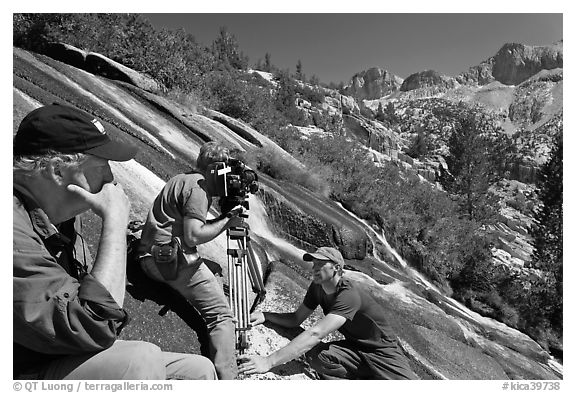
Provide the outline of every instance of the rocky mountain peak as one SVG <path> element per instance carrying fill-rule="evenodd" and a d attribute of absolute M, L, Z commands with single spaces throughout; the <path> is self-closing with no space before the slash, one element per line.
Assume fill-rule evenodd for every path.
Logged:
<path fill-rule="evenodd" d="M 400 91 L 408 91 L 426 87 L 439 87 L 452 88 L 456 87 L 457 83 L 455 79 L 441 74 L 436 71 L 432 70 L 425 70 L 411 75 L 404 80 L 400 88 Z"/>
<path fill-rule="evenodd" d="M 367 99 L 369 100 L 379 98 L 394 92 L 398 91 L 403 81 L 403 79 L 391 73 L 384 69 L 374 67 L 358 73 L 353 76 L 349 85 L 345 87 L 345 94 L 352 96 L 359 100 Z"/>
<path fill-rule="evenodd" d="M 458 82 L 466 84 L 472 84 L 485 85 L 494 81 L 500 82 L 506 85 L 517 85 L 534 75 L 543 70 L 548 70 L 558 68 L 563 68 L 563 45 L 561 40 L 552 45 L 542 46 L 532 46 L 516 43 L 505 43 L 496 54 L 478 65 L 471 68 L 457 77 Z"/>

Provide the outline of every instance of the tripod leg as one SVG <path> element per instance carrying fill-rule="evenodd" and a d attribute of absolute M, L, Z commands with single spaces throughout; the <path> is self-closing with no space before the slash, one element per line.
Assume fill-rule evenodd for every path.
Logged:
<path fill-rule="evenodd" d="M 242 260 L 241 268 L 242 284 L 242 296 L 243 294 L 242 309 L 244 326 L 242 327 L 248 328 L 250 321 L 249 304 L 248 306 L 249 301 L 248 296 L 248 285 L 247 262 L 247 256 L 246 254 Z"/>
<path fill-rule="evenodd" d="M 240 261 L 239 267 L 238 265 L 239 284 L 238 288 L 240 301 L 239 304 L 239 319 L 241 322 L 240 327 L 244 329 L 248 327 L 249 317 L 246 305 L 248 301 L 246 289 L 246 284 L 247 280 L 245 272 L 245 258 Z"/>
<path fill-rule="evenodd" d="M 234 314 L 235 314 L 234 299 L 234 282 L 233 267 L 234 265 L 232 256 L 228 256 L 228 278 L 229 298 L 230 308 L 231 308 Z"/>
<path fill-rule="evenodd" d="M 237 347 L 240 354 L 243 354 L 248 347 L 247 331 L 245 330 L 244 330 L 239 332 L 238 336 Z"/>
<path fill-rule="evenodd" d="M 237 304 L 237 310 L 238 328 L 243 329 L 245 324 L 245 319 L 243 303 L 244 301 L 243 284 L 244 278 L 242 274 L 242 261 L 240 258 L 235 265 L 236 282 Z"/>
<path fill-rule="evenodd" d="M 237 249 L 228 249 L 229 261 L 229 283 L 232 308 L 234 316 L 236 320 L 236 349 L 241 353 L 248 348 L 248 342 L 247 333 L 250 326 L 250 313 L 257 304 L 259 304 L 265 293 L 262 275 L 261 267 L 253 250 L 250 243 L 250 239 L 246 228 L 236 228 L 227 232 L 228 240 L 232 239 L 237 240 Z M 252 307 L 249 306 L 248 285 L 249 279 L 257 295 L 256 301 Z"/>

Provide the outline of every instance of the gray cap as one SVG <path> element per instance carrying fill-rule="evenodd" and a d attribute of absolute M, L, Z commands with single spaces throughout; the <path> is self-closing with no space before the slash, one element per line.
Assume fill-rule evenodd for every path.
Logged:
<path fill-rule="evenodd" d="M 320 247 L 313 253 L 305 253 L 303 256 L 303 260 L 309 262 L 314 259 L 325 260 L 329 260 L 342 267 L 344 266 L 344 260 L 341 254 L 337 249 L 330 247 Z"/>

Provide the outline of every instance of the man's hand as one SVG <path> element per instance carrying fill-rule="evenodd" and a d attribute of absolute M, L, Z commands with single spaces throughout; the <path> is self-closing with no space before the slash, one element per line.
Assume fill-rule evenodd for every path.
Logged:
<path fill-rule="evenodd" d="M 228 220 L 225 225 L 225 228 L 238 227 L 245 227 L 244 218 L 240 216 L 244 214 L 246 210 L 242 205 L 237 205 L 229 211 L 225 216 L 229 219 Z"/>
<path fill-rule="evenodd" d="M 238 367 L 238 371 L 247 375 L 254 374 L 264 373 L 270 370 L 271 366 L 268 358 L 256 355 L 239 355 L 237 359 L 241 362 Z"/>
<path fill-rule="evenodd" d="M 98 193 L 91 193 L 76 185 L 72 184 L 67 186 L 67 190 L 77 195 L 85 201 L 95 213 L 104 220 L 111 219 L 122 221 L 117 224 L 127 227 L 130 208 L 130 203 L 121 185 L 114 183 L 105 183 Z"/>
<path fill-rule="evenodd" d="M 231 228 L 244 227 L 245 223 L 244 222 L 244 218 L 237 216 L 231 216 L 226 223 L 225 228 Z"/>
<path fill-rule="evenodd" d="M 254 311 L 250 316 L 250 324 L 251 326 L 255 326 L 261 324 L 265 322 L 265 318 L 263 312 L 259 311 Z"/>
<path fill-rule="evenodd" d="M 235 207 L 230 210 L 227 214 L 228 217 L 238 216 L 244 213 L 246 209 L 241 205 L 236 205 Z"/>

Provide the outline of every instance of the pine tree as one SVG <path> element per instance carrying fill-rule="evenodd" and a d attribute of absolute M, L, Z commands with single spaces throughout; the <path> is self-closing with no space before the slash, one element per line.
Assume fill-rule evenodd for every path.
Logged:
<path fill-rule="evenodd" d="M 556 324 L 562 324 L 562 313 L 563 293 L 562 289 L 563 277 L 563 156 L 563 146 L 562 133 L 560 130 L 555 137 L 550 158 L 541 169 L 537 185 L 539 198 L 542 204 L 537 210 L 535 216 L 535 225 L 531 231 L 533 238 L 534 251 L 532 258 L 532 266 L 552 274 L 547 291 L 546 299 L 549 306 L 549 314 L 555 320 Z"/>
<path fill-rule="evenodd" d="M 396 114 L 394 104 L 393 102 L 388 102 L 384 110 L 384 115 L 390 124 L 392 124 L 399 121 L 398 117 Z"/>
<path fill-rule="evenodd" d="M 397 116 L 395 114 L 394 105 L 392 102 L 388 102 L 385 107 L 382 104 L 382 102 L 379 102 L 375 117 L 375 119 L 381 122 L 388 127 L 392 126 L 397 120 Z"/>
<path fill-rule="evenodd" d="M 385 116 L 381 100 L 378 104 L 378 106 L 375 119 L 378 120 L 382 122 L 386 120 L 386 116 Z"/>
<path fill-rule="evenodd" d="M 427 155 L 430 149 L 428 138 L 426 131 L 422 126 L 418 126 L 416 132 L 416 136 L 412 142 L 405 153 L 414 158 L 419 158 L 423 157 Z"/>
<path fill-rule="evenodd" d="M 227 31 L 226 27 L 221 27 L 220 30 L 219 35 L 213 43 L 212 46 L 212 51 L 214 55 L 219 61 L 221 65 L 224 69 L 229 69 L 231 68 L 239 70 L 246 70 L 248 63 L 248 57 L 239 51 L 239 45 L 235 36 Z"/>
<path fill-rule="evenodd" d="M 498 154 L 501 149 L 494 137 L 496 133 L 495 126 L 489 117 L 475 110 L 465 110 L 462 116 L 457 123 L 448 141 L 449 155 L 446 159 L 447 164 L 453 178 L 440 179 L 443 185 L 449 192 L 456 194 L 460 197 L 463 213 L 470 218 L 481 221 L 490 220 L 495 213 L 496 203 L 495 197 L 489 193 L 489 187 L 501 177 L 498 169 L 499 161 L 504 159 Z"/>
<path fill-rule="evenodd" d="M 254 67 L 255 70 L 259 70 L 259 71 L 263 70 L 262 60 L 260 57 L 255 64 Z"/>
<path fill-rule="evenodd" d="M 302 65 L 301 60 L 298 60 L 296 67 L 296 71 L 295 78 L 303 82 L 305 82 L 305 76 L 303 73 L 302 69 Z"/>
<path fill-rule="evenodd" d="M 304 118 L 301 112 L 296 107 L 296 102 L 297 94 L 295 82 L 290 76 L 288 71 L 286 70 L 278 73 L 275 79 L 278 84 L 278 88 L 276 94 L 275 107 L 294 125 L 304 125 Z"/>
<path fill-rule="evenodd" d="M 314 74 L 310 77 L 310 78 L 308 82 L 311 85 L 316 86 L 320 85 L 320 80 L 318 76 Z"/>
<path fill-rule="evenodd" d="M 539 178 L 537 182 L 538 191 L 538 195 L 542 203 L 541 207 L 537 211 L 535 218 L 537 224 L 533 232 L 535 250 L 534 257 L 535 267 L 541 268 L 547 270 L 555 270 L 555 266 L 562 261 L 562 238 L 563 232 L 562 219 L 563 187 L 563 167 L 562 169 L 563 157 L 562 151 L 563 143 L 560 131 L 555 138 L 549 161 L 545 163 L 540 172 Z"/>
<path fill-rule="evenodd" d="M 273 68 L 272 67 L 271 61 L 271 57 L 270 53 L 266 53 L 265 56 L 265 62 L 263 71 L 268 72 L 272 72 Z"/>

